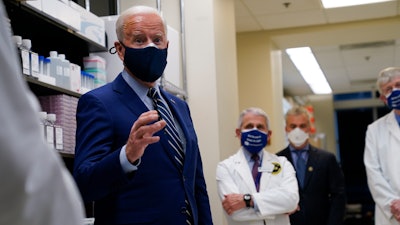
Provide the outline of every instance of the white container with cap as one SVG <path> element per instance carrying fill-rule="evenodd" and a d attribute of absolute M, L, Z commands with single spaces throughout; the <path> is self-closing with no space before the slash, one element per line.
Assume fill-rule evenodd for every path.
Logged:
<path fill-rule="evenodd" d="M 51 113 L 47 114 L 47 118 L 48 124 L 46 126 L 46 141 L 49 147 L 51 147 L 53 150 L 55 147 L 55 134 L 54 136 L 55 130 L 54 124 L 55 125 L 56 118 L 55 114 L 49 114 Z"/>
<path fill-rule="evenodd" d="M 53 85 L 56 85 L 55 80 L 55 78 L 50 76 L 50 59 L 46 58 L 43 56 L 39 56 L 39 80 L 46 83 Z"/>
<path fill-rule="evenodd" d="M 62 151 L 63 149 L 63 131 L 62 127 L 56 124 L 56 114 L 50 113 L 47 116 L 47 118 L 50 124 L 53 128 L 53 148 L 55 148 L 57 150 Z"/>
<path fill-rule="evenodd" d="M 21 46 L 21 54 L 22 70 L 23 74 L 30 75 L 31 75 L 30 58 L 31 40 L 29 39 L 22 39 Z"/>
<path fill-rule="evenodd" d="M 39 118 L 41 129 L 41 135 L 44 141 L 46 140 L 46 132 L 47 116 L 47 112 L 41 111 L 39 113 L 38 111 Z"/>
<path fill-rule="evenodd" d="M 70 78 L 70 63 L 68 59 L 67 61 L 65 54 L 58 54 L 58 57 L 61 61 L 62 71 L 63 69 L 62 77 L 63 75 L 62 82 L 61 87 L 62 87 L 69 90 L 71 89 Z"/>
<path fill-rule="evenodd" d="M 50 60 L 49 65 L 50 76 L 55 78 L 55 82 L 56 86 L 62 87 L 63 71 L 61 60 L 58 57 L 58 52 L 56 51 L 50 51 L 49 56 L 47 59 Z"/>

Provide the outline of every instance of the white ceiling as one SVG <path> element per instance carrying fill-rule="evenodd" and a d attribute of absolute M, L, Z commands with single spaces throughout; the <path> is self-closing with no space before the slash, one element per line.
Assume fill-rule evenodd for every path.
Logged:
<path fill-rule="evenodd" d="M 334 93 L 342 93 L 371 90 L 375 88 L 376 77 L 381 69 L 390 66 L 400 66 L 400 27 L 393 27 L 392 24 L 382 25 L 373 21 L 379 21 L 383 18 L 394 18 L 399 21 L 400 5 L 400 0 L 396 0 L 388 2 L 343 8 L 324 9 L 320 0 L 235 0 L 235 9 L 236 31 L 240 32 L 261 31 L 266 30 L 277 31 L 301 27 L 320 26 L 323 31 L 289 35 L 278 35 L 272 38 L 275 44 L 282 50 L 289 47 L 297 47 L 310 46 L 327 78 Z M 283 83 L 285 95 L 298 96 L 311 95 L 311 91 L 283 50 L 282 54 L 283 72 Z M 357 22 L 368 20 L 368 25 L 361 25 L 357 27 L 339 28 L 337 32 L 335 27 L 325 29 L 323 25 L 332 26 L 337 23 Z"/>

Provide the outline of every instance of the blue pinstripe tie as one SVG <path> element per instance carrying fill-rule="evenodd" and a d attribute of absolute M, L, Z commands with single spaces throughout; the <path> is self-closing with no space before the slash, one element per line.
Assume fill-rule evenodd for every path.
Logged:
<path fill-rule="evenodd" d="M 152 98 L 155 107 L 159 114 L 162 119 L 166 121 L 167 125 L 166 124 L 165 130 L 168 135 L 168 142 L 174 153 L 174 157 L 180 166 L 181 171 L 183 167 L 184 157 L 183 146 L 182 141 L 179 136 L 177 129 L 173 120 L 173 117 L 169 109 L 166 104 L 161 98 L 158 92 L 155 88 L 150 88 L 148 94 L 149 97 Z"/>
<path fill-rule="evenodd" d="M 165 120 L 167 124 L 165 128 L 167 135 L 169 144 L 173 150 L 175 159 L 180 166 L 180 169 L 182 172 L 183 168 L 184 156 L 182 139 L 181 141 L 171 113 L 165 102 L 163 101 L 158 92 L 155 88 L 150 88 L 148 94 L 149 97 L 152 98 L 155 108 L 158 112 L 161 118 Z M 184 212 L 187 216 L 186 224 L 191 225 L 193 219 L 191 213 L 189 202 L 185 200 L 186 207 Z"/>

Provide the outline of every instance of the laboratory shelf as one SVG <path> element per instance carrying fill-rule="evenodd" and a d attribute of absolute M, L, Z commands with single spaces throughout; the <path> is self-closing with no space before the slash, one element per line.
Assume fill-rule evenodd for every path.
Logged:
<path fill-rule="evenodd" d="M 33 93 L 38 96 L 44 96 L 51 95 L 64 94 L 76 97 L 80 98 L 81 94 L 81 93 L 76 92 L 66 89 L 50 84 L 43 82 L 42 82 L 31 76 L 24 75 L 24 77 Z"/>
<path fill-rule="evenodd" d="M 4 0 L 14 35 L 19 35 L 32 41 L 32 50 L 40 55 L 47 57 L 50 51 L 56 51 L 59 53 L 65 54 L 67 59 L 71 62 L 81 66 L 83 66 L 82 58 L 93 52 L 102 52 L 107 51 L 107 47 L 99 44 L 87 38 L 79 33 L 70 26 L 55 18 L 23 2 L 12 0 Z"/>

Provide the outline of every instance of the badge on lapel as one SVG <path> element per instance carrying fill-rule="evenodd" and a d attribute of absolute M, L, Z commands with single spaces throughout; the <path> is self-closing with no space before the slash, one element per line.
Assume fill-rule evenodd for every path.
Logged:
<path fill-rule="evenodd" d="M 271 163 L 275 166 L 274 167 L 272 171 L 272 174 L 275 175 L 279 174 L 281 171 L 281 165 L 277 162 L 273 162 Z"/>
<path fill-rule="evenodd" d="M 281 167 L 280 163 L 276 162 L 272 162 L 271 164 L 267 164 L 263 167 L 261 167 L 259 168 L 259 172 L 267 172 L 273 174 L 271 175 L 276 175 L 280 173 L 281 171 Z"/>

